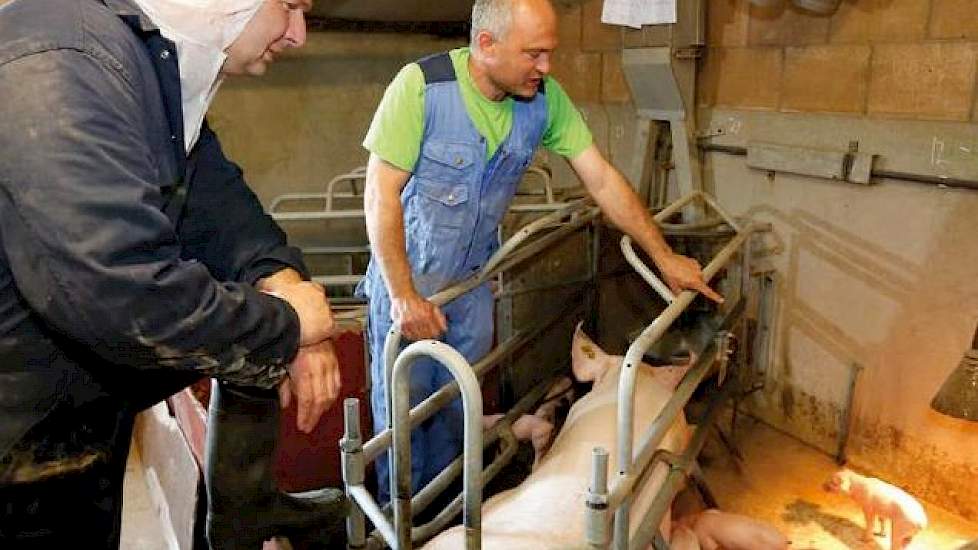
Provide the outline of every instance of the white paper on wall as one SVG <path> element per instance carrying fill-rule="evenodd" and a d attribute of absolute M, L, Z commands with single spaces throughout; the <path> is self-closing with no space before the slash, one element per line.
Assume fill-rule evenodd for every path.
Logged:
<path fill-rule="evenodd" d="M 622 25 L 637 28 L 649 24 L 666 24 L 675 23 L 677 19 L 676 12 L 676 0 L 604 0 L 601 21 L 606 24 Z"/>

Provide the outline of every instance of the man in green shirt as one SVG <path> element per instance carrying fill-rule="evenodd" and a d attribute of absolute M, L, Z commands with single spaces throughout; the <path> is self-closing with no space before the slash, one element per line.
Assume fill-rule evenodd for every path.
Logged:
<path fill-rule="evenodd" d="M 478 271 L 497 247 L 496 230 L 521 178 L 539 144 L 566 157 L 604 214 L 649 254 L 674 292 L 692 288 L 719 302 L 723 299 L 705 284 L 697 261 L 674 253 L 630 185 L 598 150 L 582 117 L 556 80 L 548 76 L 557 42 L 557 18 L 549 0 L 475 0 L 470 45 L 405 66 L 388 87 L 363 144 L 370 151 L 365 196 L 366 221 L 373 255 L 361 292 L 369 297 L 369 334 L 372 356 L 374 424 L 377 432 L 387 427 L 382 348 L 392 322 L 409 341 L 441 337 L 474 363 L 488 351 L 492 340 L 492 296 L 487 286 L 474 289 L 441 309 L 427 300 L 433 293 Z M 415 492 L 443 469 L 461 450 L 461 407 L 455 402 L 412 433 L 412 480 Z M 444 369 L 434 364 L 414 365 L 411 378 L 411 403 L 415 404 L 450 380 Z M 387 464 L 378 460 L 381 500 L 386 500 Z"/>

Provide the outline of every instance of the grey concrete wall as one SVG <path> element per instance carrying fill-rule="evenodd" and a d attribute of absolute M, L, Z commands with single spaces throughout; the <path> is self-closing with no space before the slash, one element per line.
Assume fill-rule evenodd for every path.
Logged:
<path fill-rule="evenodd" d="M 778 173 L 774 176 L 746 167 L 744 158 L 713 153 L 707 160 L 705 180 L 722 204 L 736 213 L 775 225 L 766 247 L 780 251 L 767 259 L 776 269 L 779 302 L 775 350 L 765 389 L 752 401 L 753 410 L 767 421 L 827 451 L 834 452 L 851 364 L 865 367 L 857 386 L 850 454 L 853 464 L 904 486 L 917 495 L 973 519 L 978 515 L 978 425 L 950 419 L 930 410 L 928 403 L 969 346 L 978 316 L 978 193 L 888 180 L 869 187 Z M 978 124 L 894 121 L 834 116 L 717 110 L 703 114 L 710 131 L 723 130 L 719 143 L 743 145 L 752 140 L 844 150 L 850 140 L 859 140 L 861 151 L 880 154 L 883 169 L 978 179 Z"/>
<path fill-rule="evenodd" d="M 310 33 L 306 48 L 282 56 L 262 78 L 242 77 L 226 81 L 208 115 L 229 156 L 243 166 L 248 181 L 265 204 L 274 196 L 283 192 L 321 191 L 329 178 L 366 163 L 367 154 L 360 145 L 385 88 L 403 65 L 430 53 L 456 47 L 462 42 L 420 35 L 374 33 L 367 35 L 340 33 Z"/>

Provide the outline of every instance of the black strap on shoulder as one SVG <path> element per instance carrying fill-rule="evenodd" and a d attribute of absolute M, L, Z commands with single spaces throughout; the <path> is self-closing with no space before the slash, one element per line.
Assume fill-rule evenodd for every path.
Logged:
<path fill-rule="evenodd" d="M 445 52 L 424 57 L 417 61 L 423 72 L 426 84 L 455 81 L 457 79 L 454 68 L 449 53 Z"/>

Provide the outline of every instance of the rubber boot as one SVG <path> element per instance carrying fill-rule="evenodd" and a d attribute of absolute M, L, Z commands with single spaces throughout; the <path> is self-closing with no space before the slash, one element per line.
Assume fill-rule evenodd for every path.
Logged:
<path fill-rule="evenodd" d="M 311 532 L 342 536 L 347 507 L 346 497 L 341 490 L 329 488 L 294 494 L 277 491 L 273 477 L 272 465 L 279 424 L 279 403 L 276 391 L 237 387 L 215 381 L 212 385 L 207 432 L 205 477 L 208 500 L 206 535 L 211 548 L 215 550 L 260 550 L 264 541 L 275 536 L 306 536 Z"/>

